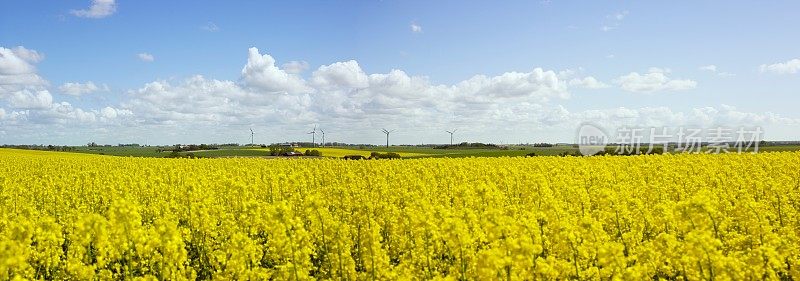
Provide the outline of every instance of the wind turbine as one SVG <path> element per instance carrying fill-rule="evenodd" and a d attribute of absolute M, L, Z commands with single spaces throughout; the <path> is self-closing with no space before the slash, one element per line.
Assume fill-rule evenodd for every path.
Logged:
<path fill-rule="evenodd" d="M 249 145 L 253 146 L 254 142 L 254 132 L 252 128 L 250 128 L 251 136 L 251 144 Z"/>
<path fill-rule="evenodd" d="M 323 146 L 324 148 L 325 142 L 325 134 L 324 130 L 321 129 L 320 131 L 322 134 L 322 142 L 321 146 Z"/>
<path fill-rule="evenodd" d="M 455 129 L 451 131 L 445 131 L 450 134 L 450 144 L 452 147 L 453 143 L 453 134 L 458 130 L 456 129 Z"/>
<path fill-rule="evenodd" d="M 385 135 L 386 133 L 386 147 L 389 147 L 389 135 L 390 133 L 395 131 L 396 130 L 392 130 L 390 131 L 384 128 L 382 130 Z"/>
<path fill-rule="evenodd" d="M 316 128 L 317 127 L 315 123 L 314 128 L 311 132 L 306 133 L 308 134 L 312 134 L 312 147 L 316 146 L 315 145 L 315 142 Z"/>

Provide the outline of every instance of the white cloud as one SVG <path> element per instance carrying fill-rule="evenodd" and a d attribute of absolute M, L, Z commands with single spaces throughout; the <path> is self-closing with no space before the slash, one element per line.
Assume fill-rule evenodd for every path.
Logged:
<path fill-rule="evenodd" d="M 281 69 L 275 65 L 276 62 L 273 57 L 267 54 L 261 55 L 258 49 L 254 47 L 249 49 L 248 61 L 241 72 L 244 83 L 250 87 L 269 92 L 287 92 L 291 93 L 311 91 L 302 78 L 294 74 L 289 73 Z"/>
<path fill-rule="evenodd" d="M 412 22 L 410 25 L 410 28 L 413 33 L 422 33 L 422 26 L 416 23 Z"/>
<path fill-rule="evenodd" d="M 17 55 L 20 58 L 30 63 L 36 63 L 40 62 L 45 59 L 44 58 L 44 54 L 37 52 L 39 51 L 28 49 L 22 46 L 18 46 L 16 47 L 11 49 L 13 53 Z"/>
<path fill-rule="evenodd" d="M 257 124 L 267 119 L 275 126 L 300 127 L 323 120 L 331 131 L 349 132 L 348 135 L 359 135 L 374 127 L 403 125 L 414 130 L 427 130 L 430 126 L 469 126 L 472 130 L 481 131 L 542 128 L 571 128 L 580 121 L 607 122 L 613 124 L 668 125 L 721 123 L 728 124 L 753 122 L 794 124 L 796 120 L 769 113 L 747 113 L 727 107 L 710 109 L 700 108 L 684 112 L 676 112 L 666 107 L 624 108 L 572 112 L 552 101 L 570 98 L 568 87 L 600 88 L 609 86 L 590 76 L 572 78 L 577 72 L 572 70 L 555 71 L 536 68 L 529 72 L 509 72 L 494 76 L 478 75 L 454 84 L 433 84 L 426 77 L 410 75 L 400 70 L 370 74 L 365 72 L 356 61 L 337 62 L 321 66 L 311 74 L 309 82 L 297 80 L 309 89 L 305 92 L 291 91 L 267 91 L 248 82 L 247 77 L 259 77 L 253 73 L 267 72 L 271 77 L 280 73 L 272 57 L 255 52 L 250 53 L 249 66 L 242 73 L 241 83 L 195 76 L 180 82 L 156 81 L 130 93 L 133 99 L 124 102 L 122 107 L 146 124 L 157 125 L 207 124 L 211 126 L 230 124 Z M 624 88 L 634 91 L 678 90 L 694 87 L 694 83 L 665 77 L 672 70 L 652 67 L 646 74 L 626 78 L 619 82 Z M 287 80 L 274 80 L 280 85 Z M 431 125 L 430 120 L 439 120 L 435 125 Z"/>
<path fill-rule="evenodd" d="M 718 72 L 717 75 L 721 77 L 732 77 L 736 76 L 736 74 L 727 72 Z"/>
<path fill-rule="evenodd" d="M 800 59 L 793 59 L 791 60 L 767 65 L 763 63 L 760 67 L 760 70 L 762 73 L 767 72 L 778 74 L 794 74 L 800 71 Z"/>
<path fill-rule="evenodd" d="M 613 54 L 609 54 L 605 56 L 607 59 L 614 59 L 615 57 L 615 55 Z"/>
<path fill-rule="evenodd" d="M 569 81 L 569 85 L 572 86 L 589 89 L 598 89 L 607 88 L 610 86 L 600 81 L 599 81 L 595 78 L 591 76 L 586 76 L 588 77 L 580 78 L 574 78 Z"/>
<path fill-rule="evenodd" d="M 717 66 L 715 65 L 707 65 L 699 67 L 700 70 L 708 71 L 713 72 L 717 72 Z"/>
<path fill-rule="evenodd" d="M 282 64 L 282 68 L 288 73 L 293 74 L 298 74 L 303 72 L 309 68 L 309 66 L 308 62 L 304 61 L 289 61 L 289 62 Z"/>
<path fill-rule="evenodd" d="M 136 56 L 141 60 L 145 62 L 153 62 L 155 58 L 154 57 L 152 54 L 146 53 L 140 53 Z"/>
<path fill-rule="evenodd" d="M 328 65 L 320 66 L 312 75 L 312 81 L 314 85 L 320 88 L 366 88 L 369 84 L 369 79 L 366 73 L 362 70 L 357 62 L 353 60 L 343 62 L 338 62 Z"/>
<path fill-rule="evenodd" d="M 216 32 L 220 30 L 220 28 L 213 22 L 208 22 L 207 24 L 202 26 L 201 28 L 206 31 L 211 32 Z"/>
<path fill-rule="evenodd" d="M 490 77 L 482 75 L 477 75 L 456 85 L 462 93 L 470 94 L 474 97 L 501 98 L 521 97 L 536 98 L 546 101 L 552 98 L 568 98 L 569 94 L 567 91 L 567 82 L 559 78 L 557 73 L 553 71 L 546 71 L 540 68 L 536 68 L 531 72 L 525 73 L 511 72 L 504 73 L 498 76 Z"/>
<path fill-rule="evenodd" d="M 115 0 L 92 0 L 92 5 L 88 9 L 76 10 L 71 10 L 70 13 L 74 15 L 79 17 L 92 18 L 104 18 L 110 16 L 116 12 L 116 5 Z"/>
<path fill-rule="evenodd" d="M 697 86 L 697 82 L 689 79 L 673 79 L 668 77 L 667 74 L 670 74 L 671 70 L 652 67 L 648 71 L 648 73 L 642 74 L 634 72 L 620 77 L 613 81 L 625 91 L 647 93 L 663 91 L 676 91 L 692 89 Z"/>
<path fill-rule="evenodd" d="M 60 92 L 67 95 L 79 96 L 96 92 L 101 91 L 108 91 L 109 87 L 105 84 L 97 85 L 91 81 L 85 82 L 87 83 L 70 82 L 62 84 L 59 88 Z"/>
<path fill-rule="evenodd" d="M 98 112 L 100 117 L 106 120 L 111 120 L 116 119 L 119 117 L 127 116 L 131 116 L 133 115 L 132 111 L 124 109 L 120 109 L 111 107 L 105 107 Z"/>
<path fill-rule="evenodd" d="M 24 90 L 15 92 L 10 95 L 8 99 L 10 106 L 14 108 L 21 109 L 45 109 L 50 107 L 53 102 L 53 98 L 49 91 L 45 90 L 38 91 L 34 92 L 26 89 Z"/>
<path fill-rule="evenodd" d="M 258 89 L 243 88 L 235 82 L 221 80 L 207 79 L 202 76 L 194 76 L 176 84 L 165 81 L 157 81 L 148 83 L 141 88 L 128 92 L 133 97 L 130 101 L 123 102 L 122 107 L 143 118 L 145 123 L 156 124 L 182 124 L 186 123 L 223 124 L 249 122 L 263 122 L 268 119 L 274 122 L 291 122 L 294 118 L 301 119 L 308 106 L 308 95 L 298 95 L 261 93 Z"/>
<path fill-rule="evenodd" d="M 18 47 L 11 49 L 0 47 L 0 101 L 5 102 L 5 107 L 11 107 L 11 112 L 3 109 L 0 117 L 3 127 L 13 134 L 19 134 L 20 130 L 26 130 L 36 125 L 49 124 L 76 124 L 82 126 L 79 128 L 88 128 L 97 124 L 105 124 L 118 123 L 125 118 L 132 116 L 132 112 L 119 109 L 114 120 L 107 118 L 112 116 L 101 117 L 100 110 L 88 110 L 77 108 L 66 102 L 56 102 L 48 89 L 48 82 L 39 76 L 34 65 L 44 59 L 44 55 L 34 50 Z M 83 83 L 67 83 L 61 86 L 65 92 L 73 93 L 107 89 L 105 85 L 99 86 L 91 82 Z M 60 131 L 59 134 L 76 130 L 76 126 Z"/>
<path fill-rule="evenodd" d="M 610 109 L 590 110 L 570 114 L 571 125 L 575 125 L 581 122 L 590 121 L 610 127 L 620 126 L 667 127 L 675 129 L 681 126 L 696 128 L 709 128 L 715 126 L 760 126 L 773 124 L 792 125 L 800 125 L 800 119 L 785 117 L 771 112 L 757 113 L 747 112 L 739 110 L 735 107 L 723 104 L 718 107 L 698 107 L 685 112 L 675 111 L 667 107 L 645 107 L 632 109 L 623 107 Z"/>
<path fill-rule="evenodd" d="M 10 49 L 0 47 L 0 75 L 16 75 L 36 72 L 35 68 L 32 64 L 30 53 L 39 54 L 34 51 L 30 51 L 22 47 Z"/>
<path fill-rule="evenodd" d="M 494 77 L 479 75 L 452 85 L 432 85 L 426 77 L 409 75 L 400 70 L 371 74 L 365 73 L 356 61 L 337 62 L 321 66 L 312 73 L 309 82 L 276 67 L 272 57 L 253 48 L 250 52 L 247 64 L 242 70 L 240 82 L 208 79 L 198 75 L 180 82 L 156 81 L 128 93 L 133 98 L 123 103 L 122 108 L 129 110 L 139 119 L 148 124 L 158 125 L 199 124 L 240 124 L 261 123 L 268 120 L 276 126 L 311 123 L 321 119 L 337 122 L 342 130 L 350 128 L 352 123 L 354 128 L 363 129 L 367 124 L 412 124 L 421 126 L 448 114 L 457 114 L 476 119 L 505 117 L 518 119 L 551 111 L 541 109 L 540 103 L 568 97 L 568 82 L 560 78 L 557 72 L 536 68 L 529 72 L 509 72 Z M 548 117 L 549 123 L 558 118 Z M 493 119 L 487 119 L 486 124 L 491 124 Z"/>
<path fill-rule="evenodd" d="M 607 124 L 669 125 L 698 124 L 800 124 L 798 120 L 770 113 L 751 113 L 727 106 L 697 108 L 684 111 L 674 111 L 668 107 L 620 108 L 588 110 L 572 112 L 558 102 L 570 98 L 570 90 L 578 87 L 596 89 L 609 86 L 591 76 L 582 75 L 583 69 L 550 70 L 535 68 L 529 71 L 474 76 L 455 83 L 437 84 L 425 77 L 394 69 L 385 73 L 367 73 L 356 60 L 336 62 L 320 66 L 309 75 L 308 81 L 297 75 L 290 61 L 278 68 L 273 57 L 251 48 L 239 79 L 225 80 L 194 76 L 181 80 L 157 80 L 127 92 L 127 97 L 118 104 L 101 104 L 94 108 L 81 108 L 66 102 L 56 101 L 45 86 L 30 87 L 0 95 L 0 123 L 9 136 L 31 136 L 30 128 L 42 128 L 82 140 L 91 136 L 91 129 L 104 136 L 114 131 L 118 136 L 150 134 L 154 142 L 199 142 L 222 141 L 244 142 L 249 139 L 249 126 L 261 132 L 262 142 L 294 140 L 305 140 L 308 124 L 320 123 L 325 129 L 329 140 L 375 143 L 382 139 L 378 127 L 398 128 L 395 142 L 415 143 L 425 136 L 427 143 L 447 140 L 441 129 L 459 128 L 466 140 L 490 142 L 515 142 L 550 137 L 549 131 L 567 132 L 559 140 L 572 137 L 573 129 L 581 120 Z M 649 92 L 695 88 L 695 81 L 669 78 L 672 70 L 652 67 L 645 74 L 633 73 L 621 77 L 613 82 L 628 91 Z M 103 85 L 87 82 L 65 84 L 58 88 L 63 92 L 82 93 L 103 89 Z M 7 49 L 17 60 L 32 64 Z M 36 75 L 33 66 L 26 73 Z M 242 138 L 235 137 L 241 129 Z M 16 62 L 5 65 L 23 65 Z"/>
<path fill-rule="evenodd" d="M 23 47 L 17 47 L 11 49 L 0 47 L 0 98 L 9 93 L 19 91 L 23 89 L 30 88 L 40 89 L 48 84 L 46 80 L 39 76 L 33 63 L 37 63 L 45 57 L 36 51 L 27 49 Z"/>

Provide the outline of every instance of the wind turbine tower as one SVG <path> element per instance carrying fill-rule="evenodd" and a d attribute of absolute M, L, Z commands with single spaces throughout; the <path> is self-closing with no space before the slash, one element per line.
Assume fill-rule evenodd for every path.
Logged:
<path fill-rule="evenodd" d="M 389 147 L 389 134 L 395 131 L 396 130 L 391 130 L 391 131 L 384 128 L 383 130 L 382 128 L 383 133 L 386 134 L 386 147 Z"/>
<path fill-rule="evenodd" d="M 325 143 L 325 134 L 324 130 L 320 130 L 320 131 L 322 134 L 322 141 L 321 146 L 324 147 Z"/>
<path fill-rule="evenodd" d="M 452 147 L 453 143 L 453 134 L 458 130 L 457 129 L 450 131 L 445 131 L 450 134 L 450 144 Z"/>
<path fill-rule="evenodd" d="M 308 134 L 312 134 L 312 147 L 316 146 L 315 142 L 316 128 L 318 126 L 314 125 L 314 129 L 310 132 L 308 132 Z"/>
<path fill-rule="evenodd" d="M 251 136 L 251 141 L 250 145 L 253 146 L 254 142 L 254 132 L 252 128 L 250 128 Z"/>

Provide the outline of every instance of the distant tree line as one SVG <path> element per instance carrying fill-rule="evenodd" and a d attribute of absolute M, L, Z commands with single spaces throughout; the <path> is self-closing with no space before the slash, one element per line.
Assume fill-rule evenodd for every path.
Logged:
<path fill-rule="evenodd" d="M 32 150 L 36 150 L 57 151 L 75 151 L 75 148 L 70 146 L 39 145 L 2 145 L 0 147 L 5 148 L 19 149 Z"/>
<path fill-rule="evenodd" d="M 268 146 L 271 157 L 272 156 L 280 156 L 285 155 L 291 152 L 295 152 L 295 150 L 292 146 L 276 144 L 272 144 Z"/>
<path fill-rule="evenodd" d="M 178 152 L 174 151 L 169 154 L 169 155 L 163 157 L 166 158 L 183 158 L 194 159 L 203 158 L 205 157 L 194 155 L 196 154 L 189 152 L 191 153 L 182 154 Z"/>
<path fill-rule="evenodd" d="M 400 159 L 401 157 L 398 153 L 392 152 L 383 153 L 375 152 L 371 152 L 369 159 Z"/>
<path fill-rule="evenodd" d="M 124 144 L 121 143 L 116 146 L 121 147 L 140 147 L 140 144 L 136 143 Z"/>
<path fill-rule="evenodd" d="M 448 149 L 469 148 L 499 148 L 499 146 L 494 144 L 489 144 L 477 142 L 471 143 L 467 142 L 463 142 L 458 144 L 452 145 L 437 145 L 432 148 L 437 149 Z"/>
<path fill-rule="evenodd" d="M 213 150 L 220 149 L 216 146 L 214 146 L 205 144 L 195 145 L 196 144 L 184 145 L 177 144 L 172 148 L 171 152 L 181 152 L 194 151 L 209 150 Z"/>

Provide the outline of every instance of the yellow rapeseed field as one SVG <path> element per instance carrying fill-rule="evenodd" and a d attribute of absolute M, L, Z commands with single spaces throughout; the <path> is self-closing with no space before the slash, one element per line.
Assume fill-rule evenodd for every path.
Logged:
<path fill-rule="evenodd" d="M 800 279 L 800 152 L 752 154 L 436 159 L 353 161 L 330 159 L 276 160 L 254 159 L 174 159 L 132 158 L 7 150 L 0 150 L 0 280 L 17 279 L 100 280 L 137 278 L 171 280 L 217 279 L 264 280 L 423 280 L 658 279 L 713 280 Z"/>

